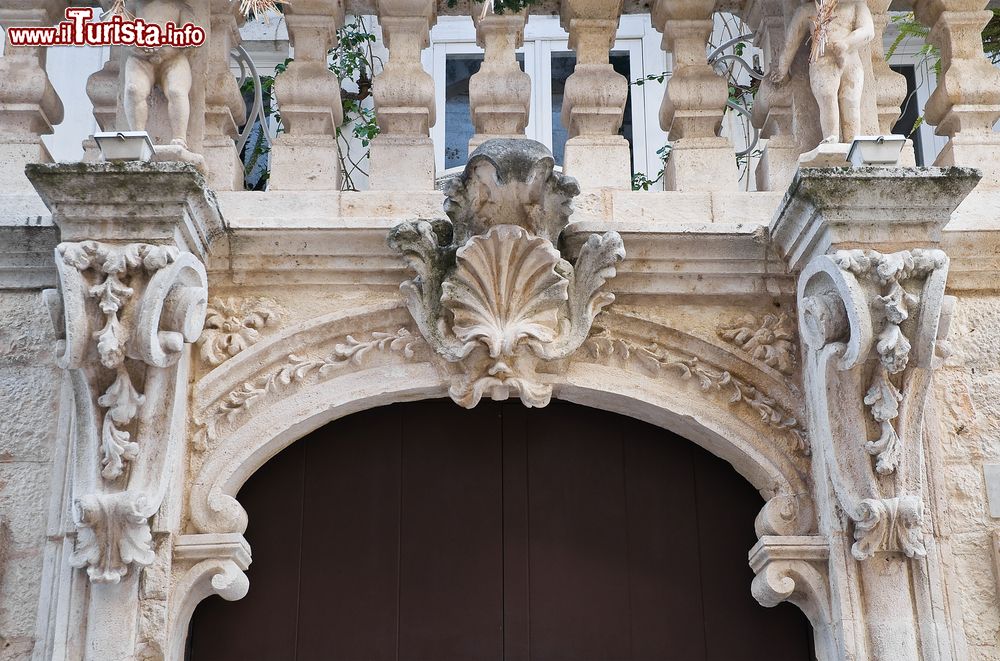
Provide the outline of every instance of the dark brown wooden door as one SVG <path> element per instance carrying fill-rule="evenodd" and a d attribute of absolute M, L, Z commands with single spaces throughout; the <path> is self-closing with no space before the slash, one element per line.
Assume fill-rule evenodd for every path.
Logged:
<path fill-rule="evenodd" d="M 470 412 L 443 400 L 390 406 L 349 416 L 314 432 L 277 456 L 249 480 L 238 496 L 251 517 L 247 537 L 253 548 L 249 596 L 233 604 L 214 597 L 197 607 L 189 641 L 189 661 L 664 661 L 805 661 L 812 658 L 809 625 L 800 612 L 788 604 L 765 610 L 751 598 L 747 552 L 754 542 L 753 521 L 762 503 L 758 493 L 724 462 L 667 431 L 623 416 L 558 402 L 538 411 L 513 403 L 484 403 Z"/>

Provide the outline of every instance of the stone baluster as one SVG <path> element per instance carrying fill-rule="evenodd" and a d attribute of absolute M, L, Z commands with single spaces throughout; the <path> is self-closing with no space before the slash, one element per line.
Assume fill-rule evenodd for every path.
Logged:
<path fill-rule="evenodd" d="M 390 54 L 382 72 L 373 79 L 373 92 L 379 135 L 371 142 L 369 180 L 371 189 L 433 190 L 435 183 L 435 160 L 433 144 L 428 131 L 436 123 L 434 81 L 421 65 L 421 50 L 429 46 L 429 32 L 436 20 L 437 1 L 433 0 L 377 0 L 377 9 L 384 43 Z"/>
<path fill-rule="evenodd" d="M 718 137 L 728 98 L 728 84 L 707 62 L 706 45 L 713 29 L 713 14 L 716 3 L 712 0 L 656 0 L 651 12 L 654 23 L 664 35 L 664 48 L 673 54 L 673 66 L 660 113 L 661 127 L 668 132 L 672 147 L 666 166 L 665 183 L 667 189 L 683 191 L 736 190 L 738 177 L 735 152 L 728 138 Z"/>
<path fill-rule="evenodd" d="M 1000 187 L 1000 136 L 991 129 L 1000 116 L 1000 71 L 985 57 L 980 34 L 992 15 L 985 0 L 916 0 L 913 6 L 917 19 L 930 28 L 929 41 L 940 49 L 942 73 L 938 80 L 938 85 L 927 102 L 924 115 L 928 123 L 935 126 L 937 135 L 948 136 L 949 141 L 936 160 L 935 165 L 960 165 L 981 168 L 984 174 L 981 186 Z"/>
<path fill-rule="evenodd" d="M 561 24 L 569 34 L 569 46 L 576 51 L 577 61 L 573 74 L 566 80 L 561 117 L 570 137 L 565 146 L 564 171 L 578 180 L 582 188 L 605 187 L 627 189 L 631 186 L 631 157 L 627 140 L 619 134 L 628 95 L 628 80 L 614 70 L 609 60 L 609 52 L 614 43 L 623 4 L 622 0 L 563 0 L 561 7 Z"/>
<path fill-rule="evenodd" d="M 51 157 L 41 139 L 41 135 L 52 133 L 53 127 L 61 122 L 63 117 L 63 106 L 45 71 L 46 57 L 45 48 L 13 46 L 6 40 L 3 54 L 0 58 L 0 80 L 4 81 L 0 88 L 0 177 L 8 191 L 29 191 L 33 188 L 24 174 L 25 164 L 51 161 Z M 21 26 L 51 26 L 61 20 L 66 3 L 55 0 L 8 0 L 0 4 L 0 23 L 6 39 L 6 28 Z"/>
<path fill-rule="evenodd" d="M 470 108 L 472 119 L 476 132 L 470 141 L 469 148 L 470 155 L 485 140 L 498 137 L 523 138 L 530 111 L 531 83 L 529 75 L 521 70 L 517 62 L 515 51 L 522 45 L 527 12 L 496 14 L 492 12 L 483 14 L 483 3 L 472 3 L 472 15 L 477 31 L 477 44 L 485 50 L 484 60 L 478 72 L 471 77 L 469 84 Z"/>
<path fill-rule="evenodd" d="M 760 137 L 767 140 L 755 172 L 757 190 L 785 190 L 798 167 L 799 148 L 793 132 L 792 89 L 790 84 L 778 86 L 765 77 L 760 86 L 754 103 L 752 121 L 754 126 L 760 130 Z M 785 36 L 785 21 L 782 3 L 777 0 L 749 0 L 746 11 L 746 19 L 749 26 L 754 32 L 754 44 L 762 50 L 764 70 L 769 71 L 771 66 L 780 56 Z"/>
<path fill-rule="evenodd" d="M 336 132 L 343 119 L 339 81 L 328 68 L 328 52 L 336 42 L 336 29 L 344 22 L 343 0 L 298 0 L 287 6 L 285 17 L 294 53 L 294 61 L 275 80 L 275 91 L 284 129 L 275 140 L 271 150 L 270 190 L 341 190 L 341 177 Z"/>
<path fill-rule="evenodd" d="M 93 105 L 93 113 L 99 131 L 113 131 L 117 129 L 117 119 L 119 108 L 121 68 L 123 53 L 122 47 L 115 46 L 110 48 L 109 58 L 102 68 L 92 74 L 88 79 L 86 87 L 87 94 Z M 100 150 L 92 136 L 85 139 L 83 143 L 84 153 L 83 162 L 96 162 L 101 159 Z"/>
<path fill-rule="evenodd" d="M 871 59 L 878 120 L 879 133 L 887 135 L 891 133 L 893 126 L 900 116 L 900 108 L 906 97 L 906 77 L 892 70 L 886 60 L 882 42 L 885 29 L 890 19 L 888 12 L 891 0 L 868 0 L 868 5 L 873 18 L 874 28 L 874 36 L 871 42 Z"/>
<path fill-rule="evenodd" d="M 211 23 L 208 41 L 208 82 L 206 90 L 205 133 L 203 149 L 209 186 L 217 190 L 243 190 L 243 167 L 236 150 L 235 139 L 239 127 L 246 119 L 246 108 L 238 84 L 229 67 L 231 49 L 239 43 L 238 16 L 238 4 L 227 0 L 213 0 L 211 4 Z"/>

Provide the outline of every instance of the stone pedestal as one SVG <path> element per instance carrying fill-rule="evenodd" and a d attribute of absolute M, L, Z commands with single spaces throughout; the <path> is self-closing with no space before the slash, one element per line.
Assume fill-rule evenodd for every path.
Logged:
<path fill-rule="evenodd" d="M 117 129 L 117 119 L 121 97 L 120 91 L 121 65 L 123 54 L 123 47 L 110 47 L 108 60 L 101 69 L 93 73 L 88 79 L 86 88 L 87 94 L 93 105 L 93 113 L 98 126 L 101 131 L 113 131 Z M 97 162 L 101 160 L 100 149 L 91 135 L 83 141 L 84 154 L 83 162 Z"/>
<path fill-rule="evenodd" d="M 660 113 L 660 126 L 668 132 L 673 148 L 667 163 L 666 187 L 670 190 L 736 190 L 738 182 L 735 151 L 728 139 L 718 137 L 728 97 L 728 85 L 706 61 L 706 45 L 713 29 L 714 3 L 707 0 L 657 0 L 652 7 L 652 22 L 664 34 L 663 47 L 673 54 L 673 73 L 668 83 Z M 689 174 L 683 170 L 689 167 L 698 168 L 697 174 Z M 703 176 L 711 168 L 712 176 Z M 728 158 L 730 165 L 722 164 Z"/>
<path fill-rule="evenodd" d="M 682 191 L 729 191 L 733 189 L 733 182 L 737 175 L 737 167 L 733 147 L 727 138 L 717 137 L 696 137 L 675 141 L 665 164 L 664 182 L 667 190 Z"/>
<path fill-rule="evenodd" d="M 373 81 L 373 92 L 380 133 L 371 143 L 369 181 L 371 189 L 432 190 L 435 185 L 434 147 L 429 135 L 430 127 L 436 123 L 433 78 L 421 67 L 420 50 L 429 46 L 429 30 L 436 20 L 436 2 L 432 0 L 379 0 L 377 4 L 379 21 L 389 56 L 383 70 Z"/>
<path fill-rule="evenodd" d="M 577 61 L 573 74 L 566 81 L 561 119 L 569 134 L 569 139 L 565 145 L 564 166 L 566 173 L 577 178 L 582 188 L 606 188 L 629 189 L 631 185 L 631 162 L 628 142 L 619 134 L 628 93 L 628 80 L 614 70 L 609 60 L 609 53 L 614 41 L 622 8 L 622 0 L 563 0 L 561 8 L 561 23 L 569 34 L 569 45 L 576 51 Z"/>
<path fill-rule="evenodd" d="M 304 0 L 289 8 L 286 18 L 296 59 L 275 80 L 275 89 L 284 128 L 273 143 L 270 154 L 271 158 L 270 190 L 341 190 L 341 177 L 336 132 L 343 119 L 339 82 L 327 65 L 327 53 L 336 42 L 336 30 L 343 22 L 343 8 L 341 2 L 331 3 L 316 0 Z"/>
<path fill-rule="evenodd" d="M 435 159 L 431 137 L 400 135 L 380 135 L 377 139 L 372 141 L 370 155 L 372 165 L 369 175 L 369 186 L 375 190 L 433 190 L 435 183 Z M 390 163 L 391 167 L 383 167 L 377 165 Z"/>
<path fill-rule="evenodd" d="M 757 191 L 784 190 L 791 181 L 798 166 L 797 160 L 800 153 L 793 129 L 792 94 L 790 85 L 776 86 L 766 77 L 760 85 L 752 111 L 752 125 L 760 131 L 760 138 L 766 141 L 755 172 Z M 754 44 L 763 51 L 764 70 L 768 71 L 780 56 L 785 36 L 785 22 L 782 4 L 776 0 L 752 0 L 747 4 L 746 15 L 747 24 L 754 30 Z"/>
<path fill-rule="evenodd" d="M 206 94 L 205 135 L 203 149 L 209 186 L 217 190 L 243 190 L 243 165 L 236 150 L 235 139 L 238 134 L 238 127 L 244 123 L 246 116 L 246 109 L 241 92 L 229 67 L 230 51 L 239 41 L 238 21 L 240 17 L 237 5 L 226 0 L 214 0 L 211 5 L 211 28 L 207 43 L 209 68 Z"/>

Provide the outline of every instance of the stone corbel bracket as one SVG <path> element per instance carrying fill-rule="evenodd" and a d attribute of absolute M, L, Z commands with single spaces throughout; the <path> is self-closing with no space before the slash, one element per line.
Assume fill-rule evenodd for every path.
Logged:
<path fill-rule="evenodd" d="M 884 254 L 871 250 L 843 250 L 813 258 L 801 274 L 798 293 L 800 333 L 804 344 L 806 393 L 811 415 L 809 424 L 814 451 L 833 487 L 838 504 L 853 524 L 852 556 L 861 561 L 879 552 L 901 552 L 910 557 L 926 555 L 923 540 L 923 470 L 922 431 L 924 408 L 941 340 L 946 336 L 953 299 L 944 295 L 949 258 L 940 250 L 913 249 Z"/>
<path fill-rule="evenodd" d="M 831 605 L 828 559 L 830 551 L 826 540 L 821 536 L 810 535 L 782 536 L 765 535 L 749 552 L 749 563 L 755 574 L 751 587 L 751 592 L 757 601 L 768 608 L 785 601 L 792 603 L 804 613 L 812 624 L 817 650 L 834 650 L 838 648 L 835 639 L 834 617 Z"/>
<path fill-rule="evenodd" d="M 182 411 L 186 396 L 178 390 L 177 369 L 186 345 L 196 340 L 204 324 L 207 299 L 207 280 L 204 267 L 194 255 L 174 247 L 141 243 L 119 244 L 86 241 L 60 244 L 54 251 L 60 288 L 44 292 L 58 337 L 56 351 L 58 365 L 69 372 L 74 394 L 72 509 L 77 532 L 76 546 L 70 563 L 85 568 L 92 582 L 118 583 L 133 564 L 148 565 L 154 561 L 149 518 L 158 511 L 166 491 L 168 476 L 182 444 L 183 424 L 175 418 L 179 406 Z"/>
<path fill-rule="evenodd" d="M 402 256 L 418 276 L 400 285 L 408 308 L 419 330 L 433 350 L 454 367 L 450 395 L 455 402 L 470 409 L 485 395 L 500 401 L 516 393 L 527 407 L 547 406 L 553 387 L 538 373 L 557 369 L 556 362 L 571 356 L 587 340 L 594 317 L 615 298 L 602 288 L 616 274 L 615 265 L 625 258 L 624 244 L 617 232 L 589 236 L 573 265 L 556 249 L 580 189 L 575 180 L 554 171 L 554 161 L 548 149 L 533 140 L 499 139 L 485 142 L 472 155 L 463 174 L 448 188 L 445 209 L 452 222 L 409 221 L 394 227 L 388 238 L 388 245 Z"/>

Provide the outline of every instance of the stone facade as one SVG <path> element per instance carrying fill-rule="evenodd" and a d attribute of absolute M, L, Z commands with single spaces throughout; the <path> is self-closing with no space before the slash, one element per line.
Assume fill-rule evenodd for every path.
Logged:
<path fill-rule="evenodd" d="M 272 190 L 256 193 L 233 189 L 232 113 L 222 92 L 196 80 L 192 106 L 206 138 L 182 164 L 160 148 L 156 162 L 42 164 L 38 136 L 56 116 L 51 98 L 0 99 L 0 126 L 29 146 L 0 199 L 0 502 L 0 659 L 72 660 L 181 659 L 191 614 L 207 595 L 239 600 L 248 591 L 247 515 L 236 495 L 251 473 L 305 433 L 353 412 L 395 402 L 444 397 L 470 408 L 486 396 L 545 407 L 553 397 L 621 413 L 667 428 L 728 461 L 768 501 L 755 522 L 759 540 L 747 557 L 757 577 L 747 588 L 765 607 L 789 600 L 809 616 L 819 660 L 1000 660 L 1000 504 L 991 466 L 1000 464 L 1000 238 L 993 135 L 963 123 L 964 113 L 986 123 L 1000 113 L 987 96 L 957 91 L 936 106 L 953 144 L 939 167 L 777 168 L 787 153 L 774 152 L 767 192 L 736 193 L 722 175 L 733 146 L 717 134 L 719 78 L 695 57 L 714 8 L 701 2 L 654 2 L 654 18 L 682 60 L 664 101 L 663 120 L 680 149 L 669 178 L 676 190 L 657 193 L 622 190 L 623 172 L 600 173 L 609 161 L 620 166 L 621 89 L 604 56 L 618 14 L 638 7 L 571 0 L 555 3 L 581 56 L 576 87 L 567 110 L 580 182 L 559 170 L 544 145 L 510 136 L 525 124 L 522 82 L 508 62 L 524 18 L 479 20 L 484 42 L 496 53 L 494 90 L 487 75 L 476 80 L 476 134 L 468 167 L 443 193 L 433 189 L 426 79 L 407 75 L 442 4 L 381 0 L 373 7 L 312 0 L 294 5 L 288 24 L 302 58 L 277 91 L 289 99 L 293 127 L 276 146 Z M 379 11 L 391 35 L 393 63 L 374 84 L 387 128 L 373 157 L 374 191 L 340 193 L 333 143 L 337 120 L 321 59 L 346 11 Z M 791 89 L 768 88 L 772 135 L 787 138 L 789 122 L 803 118 L 803 62 L 790 59 Z M 0 25 L 42 20 L 52 2 L 0 2 Z M 940 2 L 919 8 L 929 24 L 979 20 Z M 210 24 L 234 40 L 234 7 L 212 2 Z M 982 64 L 965 48 L 947 62 L 949 81 Z M 876 95 L 869 85 L 861 100 L 862 122 L 875 122 Z M 781 12 L 755 7 L 771 32 Z M 518 92 L 511 107 L 496 109 L 506 85 Z M 152 103 L 151 122 L 163 121 L 166 109 Z M 871 5 L 876 24 L 884 26 L 885 7 Z M 26 133 L 23 113 L 39 115 Z"/>

